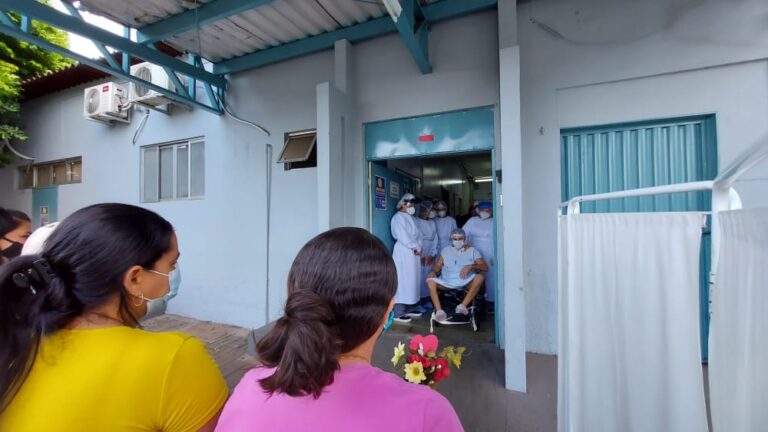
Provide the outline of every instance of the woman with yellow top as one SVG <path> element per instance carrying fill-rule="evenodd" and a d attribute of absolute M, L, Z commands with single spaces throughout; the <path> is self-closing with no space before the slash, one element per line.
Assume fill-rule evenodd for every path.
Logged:
<path fill-rule="evenodd" d="M 41 254 L 21 256 L 0 267 L 0 431 L 26 432 L 91 431 L 130 432 L 157 431 L 213 431 L 228 392 L 224 378 L 200 341 L 179 333 L 151 333 L 138 328 L 138 319 L 147 313 L 148 303 L 162 300 L 179 282 L 177 239 L 171 224 L 155 213 L 138 207 L 119 204 L 101 204 L 79 210 L 64 220 L 47 240 Z"/>

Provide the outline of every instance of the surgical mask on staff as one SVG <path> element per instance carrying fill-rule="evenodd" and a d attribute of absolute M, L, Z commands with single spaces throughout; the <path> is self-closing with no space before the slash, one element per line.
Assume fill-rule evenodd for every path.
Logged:
<path fill-rule="evenodd" d="M 442 210 L 438 212 L 438 216 L 441 218 L 442 218 L 446 217 L 447 213 L 446 211 Z"/>
<path fill-rule="evenodd" d="M 434 219 L 436 217 L 437 213 L 434 211 L 430 211 L 429 215 L 429 219 Z"/>
<path fill-rule="evenodd" d="M 479 213 L 478 211 L 478 216 L 482 219 L 486 219 L 490 218 L 490 212 L 484 211 L 480 211 Z"/>
<path fill-rule="evenodd" d="M 465 243 L 465 241 L 463 240 L 452 240 L 452 244 L 455 249 L 460 249 L 464 247 Z"/>
<path fill-rule="evenodd" d="M 410 215 L 414 215 L 416 211 L 417 210 L 413 207 L 408 207 L 406 210 L 406 212 Z"/>

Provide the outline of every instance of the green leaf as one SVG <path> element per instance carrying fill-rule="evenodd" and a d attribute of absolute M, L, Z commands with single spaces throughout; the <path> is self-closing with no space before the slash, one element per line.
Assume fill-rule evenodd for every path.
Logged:
<path fill-rule="evenodd" d="M 75 63 L 72 59 L 60 55 L 5 35 L 0 35 L 0 140 L 25 140 L 27 137 L 19 124 L 20 104 L 22 97 L 22 82 L 35 77 L 59 70 Z M 60 46 L 69 47 L 69 42 L 68 34 L 50 25 L 32 20 L 31 25 L 31 33 Z M 13 155 L 5 149 L 0 154 L 0 167 L 4 166 L 13 161 Z M 9 17 L 18 24 L 21 20 L 20 15 L 12 12 Z M 39 0 L 39 2 L 50 6 L 50 0 Z"/>

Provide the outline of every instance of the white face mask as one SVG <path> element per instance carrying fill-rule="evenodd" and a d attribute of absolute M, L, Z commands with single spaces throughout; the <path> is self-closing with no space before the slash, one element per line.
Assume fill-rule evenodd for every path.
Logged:
<path fill-rule="evenodd" d="M 429 215 L 429 219 L 434 219 L 436 216 L 436 212 L 434 211 L 430 211 Z"/>
<path fill-rule="evenodd" d="M 442 218 L 446 217 L 447 213 L 446 211 L 442 210 L 438 212 L 438 216 Z"/>
<path fill-rule="evenodd" d="M 168 302 L 175 297 L 178 293 L 181 281 L 180 266 L 177 264 L 175 269 L 168 273 L 164 273 L 153 270 L 147 270 L 156 274 L 168 277 L 169 283 L 169 292 L 161 297 L 154 299 L 146 299 L 147 303 L 147 314 L 140 319 L 145 320 L 162 314 L 165 312 Z"/>
<path fill-rule="evenodd" d="M 416 211 L 417 210 L 413 207 L 408 207 L 406 210 L 406 212 L 410 215 L 414 215 Z"/>
<path fill-rule="evenodd" d="M 480 211 L 479 213 L 478 211 L 478 216 L 482 219 L 487 219 L 491 217 L 490 212 L 484 211 Z"/>
<path fill-rule="evenodd" d="M 460 249 L 464 247 L 465 243 L 465 241 L 463 240 L 452 240 L 452 244 L 455 249 Z"/>

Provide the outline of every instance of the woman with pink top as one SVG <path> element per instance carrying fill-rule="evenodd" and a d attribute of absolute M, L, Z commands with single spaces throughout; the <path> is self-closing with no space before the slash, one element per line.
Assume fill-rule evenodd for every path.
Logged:
<path fill-rule="evenodd" d="M 376 432 L 447 432 L 464 431 L 451 403 L 429 387 L 407 383 L 397 376 L 372 366 L 371 359 L 376 340 L 391 324 L 397 281 L 395 265 L 386 246 L 366 230 L 355 228 L 338 228 L 320 234 L 303 247 L 294 261 L 288 276 L 288 295 L 283 316 L 256 347 L 263 365 L 248 372 L 239 383 L 221 415 L 216 432 L 270 431 L 301 432 Z"/>

